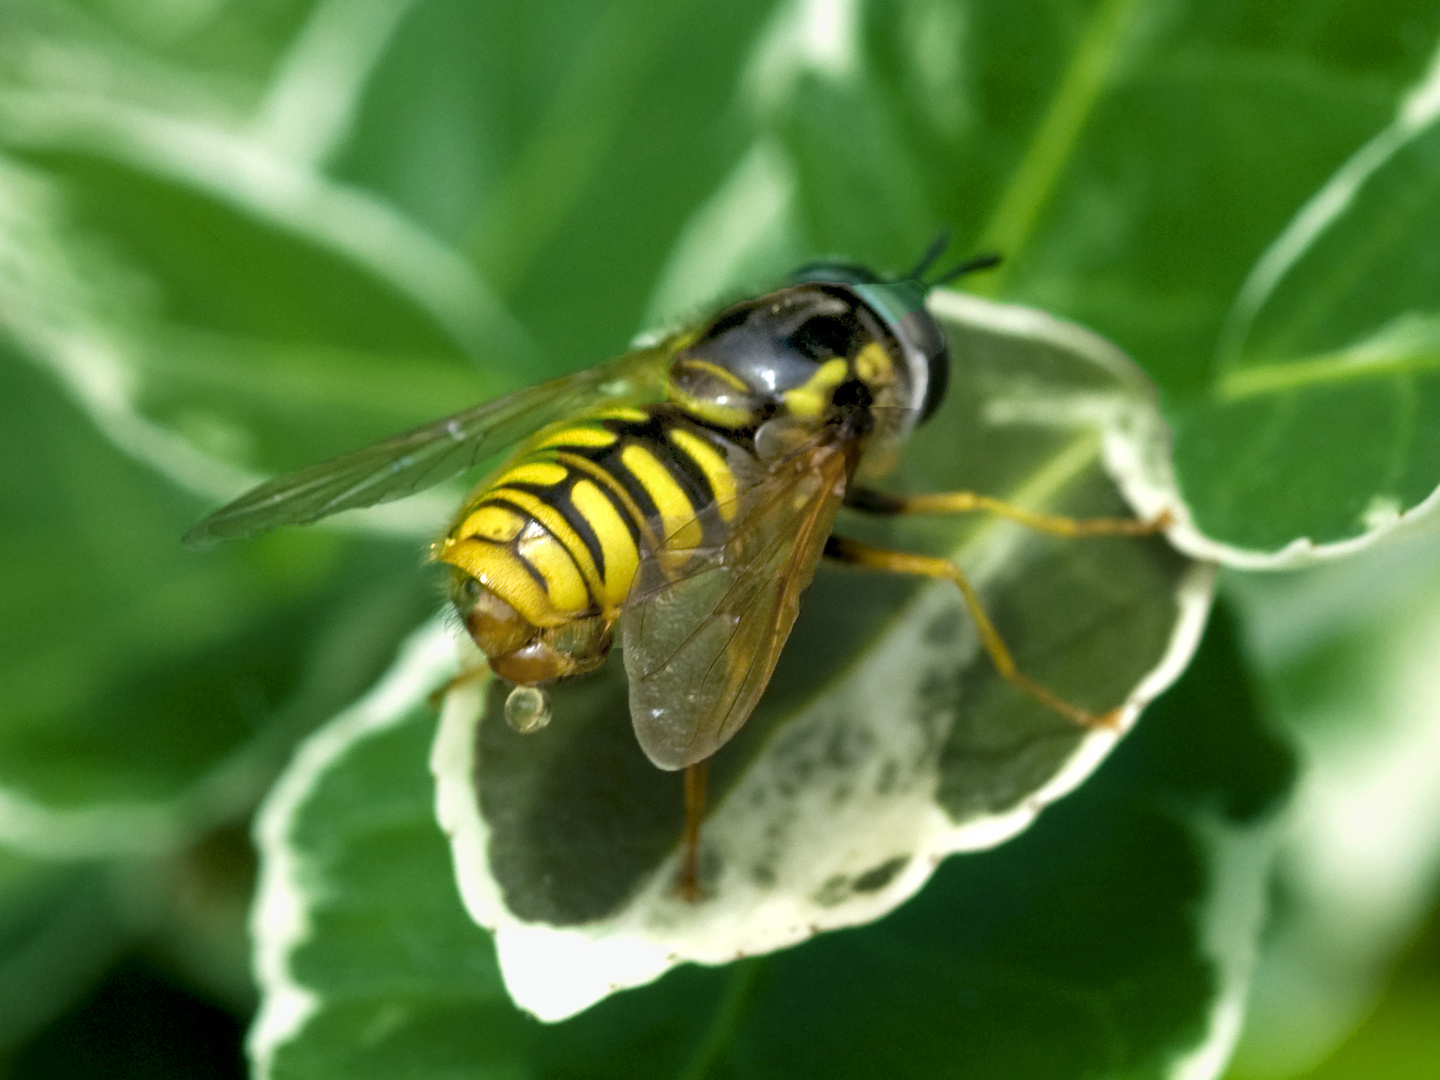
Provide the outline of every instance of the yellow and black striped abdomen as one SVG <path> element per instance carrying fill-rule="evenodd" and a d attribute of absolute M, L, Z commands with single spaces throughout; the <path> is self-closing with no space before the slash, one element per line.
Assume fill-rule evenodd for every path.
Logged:
<path fill-rule="evenodd" d="M 726 458 L 739 447 L 665 404 L 644 409 L 612 410 L 545 428 L 527 441 L 501 470 L 476 489 L 441 544 L 437 558 L 466 572 L 535 627 L 554 627 L 591 614 L 613 620 L 625 600 L 638 567 L 642 545 L 665 541 L 675 547 L 691 547 L 721 539 L 704 535 L 703 519 L 726 521 L 732 512 L 737 482 Z M 696 517 L 713 506 L 719 513 Z"/>

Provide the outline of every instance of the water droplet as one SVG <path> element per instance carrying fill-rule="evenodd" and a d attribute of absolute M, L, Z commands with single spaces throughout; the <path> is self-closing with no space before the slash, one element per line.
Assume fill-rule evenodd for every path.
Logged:
<path fill-rule="evenodd" d="M 552 717 L 548 697 L 542 690 L 536 687 L 517 686 L 511 692 L 506 701 L 504 713 L 507 724 L 518 733 L 527 734 L 536 732 L 548 725 Z"/>

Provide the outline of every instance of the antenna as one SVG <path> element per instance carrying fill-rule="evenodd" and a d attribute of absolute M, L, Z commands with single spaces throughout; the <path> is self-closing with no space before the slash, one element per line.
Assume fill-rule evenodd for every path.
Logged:
<path fill-rule="evenodd" d="M 1001 263 L 1003 257 L 998 253 L 986 253 L 971 257 L 928 280 L 923 276 L 938 260 L 952 240 L 951 231 L 947 228 L 940 230 L 912 270 L 894 280 L 919 282 L 928 290 L 950 282 L 965 275 L 993 268 Z"/>
<path fill-rule="evenodd" d="M 1001 264 L 1003 258 L 998 252 L 990 252 L 974 256 L 927 281 L 921 279 L 927 290 L 950 282 L 960 277 L 976 272 L 991 269 Z M 934 261 L 927 251 L 927 258 L 932 262 Z M 915 277 L 919 279 L 918 273 Z"/>
<path fill-rule="evenodd" d="M 903 281 L 923 281 L 923 275 L 940 257 L 951 241 L 951 231 L 946 228 L 940 230 L 925 251 L 918 262 L 912 270 L 899 279 Z"/>

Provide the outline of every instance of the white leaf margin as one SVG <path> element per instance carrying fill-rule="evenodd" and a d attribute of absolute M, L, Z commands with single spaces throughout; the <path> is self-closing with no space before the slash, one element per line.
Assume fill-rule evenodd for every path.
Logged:
<path fill-rule="evenodd" d="M 258 814 L 253 833 L 261 871 L 250 919 L 255 979 L 262 993 L 261 1006 L 245 1042 L 255 1080 L 270 1078 L 277 1050 L 296 1039 L 321 1007 L 322 993 L 302 983 L 291 970 L 291 956 L 311 937 L 311 904 L 328 893 L 325 878 L 293 833 L 318 783 L 360 743 L 398 725 L 437 688 L 453 677 L 458 664 L 454 635 L 446 618 L 436 617 L 413 632 L 401 646 L 396 661 L 371 691 L 302 742 L 286 770 L 267 797 Z"/>
<path fill-rule="evenodd" d="M 1188 813 L 1184 818 L 1204 862 L 1207 877 L 1206 888 L 1194 912 L 1199 951 L 1211 965 L 1217 981 L 1204 1034 L 1195 1045 L 1172 1059 L 1165 1073 L 1171 1080 L 1213 1080 L 1224 1075 L 1243 1029 L 1261 941 L 1269 919 L 1274 864 L 1283 828 L 1277 816 L 1253 824 L 1237 825 L 1213 811 L 1201 809 Z"/>
<path fill-rule="evenodd" d="M 255 130 L 148 108 L 99 94 L 0 88 L 0 148 L 81 151 L 192 191 L 344 259 L 418 305 L 469 356 L 534 356 L 535 348 L 526 331 L 466 261 L 380 199 L 326 177 L 308 160 L 293 158 L 270 142 L 286 140 L 282 111 L 293 110 L 296 94 L 281 87 L 276 91 L 288 104 L 272 102 Z M 230 499 L 264 478 L 202 449 L 180 433 L 146 416 L 138 406 L 135 352 L 145 344 L 104 313 L 66 234 L 67 206 L 60 188 L 40 175 L 0 155 L 0 328 L 24 353 L 55 376 L 63 389 L 115 447 L 183 489 L 208 499 Z M 408 505 L 374 507 L 338 519 L 328 526 L 371 535 L 410 538 L 423 534 L 413 522 L 445 519 L 450 497 L 422 493 Z M 302 81 L 310 78 L 300 57 L 291 76 Z"/>

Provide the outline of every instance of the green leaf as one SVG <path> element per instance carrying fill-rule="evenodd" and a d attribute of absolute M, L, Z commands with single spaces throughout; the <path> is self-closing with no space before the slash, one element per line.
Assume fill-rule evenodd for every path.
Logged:
<path fill-rule="evenodd" d="M 479 1068 L 511 1068 L 523 1049 L 525 1028 L 504 994 L 487 940 L 466 919 L 455 892 L 442 837 L 435 826 L 425 752 L 435 726 L 425 698 L 453 672 L 456 658 L 448 630 L 438 623 L 412 635 L 386 678 L 370 693 L 307 740 L 267 802 L 256 828 L 264 865 L 252 923 L 257 940 L 257 971 L 266 995 L 250 1039 L 251 1058 L 260 1077 L 473 1076 Z"/>
<path fill-rule="evenodd" d="M 191 490 L 214 499 L 235 495 L 256 477 L 246 470 L 294 467 L 458 408 L 508 385 L 479 377 L 456 348 L 455 336 L 484 337 L 484 327 L 444 327 L 448 312 L 421 311 L 405 291 L 435 293 L 433 306 L 473 306 L 479 286 L 450 263 L 439 264 L 417 235 L 377 208 L 344 192 L 317 185 L 309 211 L 321 224 L 302 230 L 282 212 L 258 229 L 248 215 L 272 193 L 262 185 L 216 184 L 206 170 L 231 169 L 253 149 L 235 141 L 214 146 L 203 130 L 173 130 L 159 117 L 66 103 L 73 116 L 58 115 L 41 152 L 32 147 L 25 167 L 0 157 L 0 188 L 14 204 L 0 219 L 0 249 L 8 254 L 1 281 L 7 321 L 27 352 L 49 369 L 119 447 Z M 380 528 L 417 535 L 437 529 L 446 511 L 437 503 L 429 512 L 432 523 L 416 528 L 423 501 L 405 515 L 371 515 Z M 173 161 L 116 152 L 159 135 L 170 139 L 155 155 L 189 153 L 190 176 Z M 343 230 L 375 239 L 337 251 L 333 233 Z M 425 280 L 414 281 L 419 262 L 427 262 Z"/>
<path fill-rule="evenodd" d="M 353 135 L 335 165 L 340 176 L 383 196 L 475 259 L 540 345 L 542 375 L 556 375 L 617 354 L 637 331 L 655 329 L 639 317 L 677 231 L 695 207 L 728 172 L 749 138 L 734 109 L 736 74 L 776 5 L 772 0 L 736 0 L 721 7 L 688 0 L 627 0 L 603 6 L 568 0 L 543 4 L 483 6 L 441 0 L 420 5 L 401 28 L 359 104 Z"/>
<path fill-rule="evenodd" d="M 21 1043 L 72 1002 L 74 996 L 92 982 L 130 940 L 132 931 L 116 917 L 105 872 L 95 867 L 58 867 L 0 852 L 0 1047 L 9 1048 Z"/>
<path fill-rule="evenodd" d="M 1257 265 L 1234 307 L 1208 398 L 1179 414 L 1175 465 L 1202 530 L 1232 546 L 1267 551 L 1291 545 L 1279 558 L 1310 553 L 1316 545 L 1331 551 L 1391 530 L 1403 516 L 1434 500 L 1440 481 L 1440 303 L 1428 284 L 1440 229 L 1440 67 L 1409 95 L 1394 122 L 1366 144 L 1315 194 Z"/>
<path fill-rule="evenodd" d="M 349 551 L 330 537 L 297 535 L 210 555 L 184 550 L 178 539 L 200 508 L 105 442 L 39 372 L 9 356 L 0 356 L 0 395 L 11 411 L 0 431 L 0 490 L 15 524 L 0 535 L 4 585 L 0 675 L 0 842 L 47 857 L 162 851 L 194 831 L 243 812 L 258 799 L 293 741 L 370 681 L 402 632 L 428 604 L 407 573 L 414 557 L 405 551 Z"/>
<path fill-rule="evenodd" d="M 0 438 L 7 527 L 0 535 L 0 606 L 8 654 L 0 669 L 0 839 L 63 858 L 116 853 L 117 874 L 156 878 L 152 857 L 245 813 L 295 739 L 366 686 L 425 608 L 416 551 L 362 539 L 429 534 L 455 505 L 449 493 L 334 526 L 363 537 L 287 536 L 196 560 L 171 544 L 206 509 L 255 480 L 621 351 L 635 332 L 762 288 L 807 258 L 836 254 L 892 271 L 908 267 L 942 226 L 956 231 L 955 260 L 993 243 L 1007 262 L 963 286 L 1061 314 L 1105 333 L 1148 370 L 1177 441 L 1177 473 L 1158 435 L 1104 440 L 1099 452 L 1129 501 L 1147 513 L 1169 508 L 1188 552 L 1262 566 L 1307 537 L 1328 554 L 1362 547 L 1435 489 L 1431 407 L 1433 134 L 1398 123 L 1440 40 L 1434 0 L 1226 0 L 1190 6 L 1129 0 L 771 0 L 475 5 L 459 0 L 170 0 L 13 0 L 0 6 Z M 556 1027 L 521 1023 L 523 1039 L 490 1053 L 444 1042 L 466 1020 L 388 985 L 416 923 L 398 914 L 345 940 L 374 935 L 377 993 L 304 1050 L 297 1074 L 364 1065 L 394 1015 L 437 1017 L 428 1069 L 621 1073 L 639 1059 L 681 1075 L 818 1061 L 841 1073 L 857 1016 L 877 1033 L 868 1048 L 930 1075 L 957 1060 L 945 1039 L 991 979 L 931 973 L 964 997 L 922 994 L 906 958 L 980 920 L 965 884 L 992 857 L 1020 889 L 1037 881 L 1023 853 L 1163 729 L 1186 732 L 1167 760 L 1217 776 L 1206 791 L 1237 815 L 1274 801 L 1273 761 L 1237 726 L 1227 670 L 1270 660 L 1249 622 L 1237 658 L 1193 683 L 1191 727 L 1153 714 L 1078 794 L 1007 848 L 946 863 L 933 883 L 935 924 L 878 945 L 871 929 L 830 935 L 783 956 L 833 955 L 798 991 L 767 989 L 771 960 L 743 970 L 684 968 Z M 1059 923 L 1035 952 L 1080 950 L 1082 923 L 1118 974 L 1069 983 L 1042 974 L 1019 987 L 1150 988 L 1092 1039 L 1060 1012 L 1023 1013 L 1036 991 L 987 998 L 960 1070 L 983 1073 L 978 1046 L 1014 1017 L 1031 1039 L 990 1045 L 1011 1070 L 1057 1074 L 1042 1034 L 1092 1074 L 1156 1074 L 1210 1033 L 1185 1075 L 1215 1075 L 1237 1017 L 1255 911 L 1219 904 L 1206 935 L 1219 970 L 1177 949 L 1185 934 L 1127 935 L 1098 916 Z M 829 578 L 810 597 L 811 636 L 776 686 L 773 717 L 799 715 L 922 600 L 872 581 Z M 1043 911 L 1016 898 L 1006 934 L 1037 933 L 1130 867 L 1150 875 L 1156 924 L 1181 927 L 1198 892 L 1153 890 L 1190 864 L 1164 855 L 1166 823 L 1127 812 L 1060 839 L 1109 874 L 1063 882 Z M 1056 764 L 1008 741 L 1000 716 L 972 760 L 998 752 L 1004 768 L 957 771 L 945 805 L 987 815 Z M 612 899 L 675 845 L 677 793 L 671 785 L 634 805 L 632 850 L 591 881 Z M 915 441 L 904 481 L 917 490 L 961 481 L 948 468 L 986 440 L 933 427 Z M 1348 702 L 1385 658 L 1356 646 L 1294 673 L 1292 686 Z M 1027 626 L 1055 591 L 1037 540 L 1031 593 L 980 573 L 996 613 Z M 889 538 L 968 556 L 1000 541 L 926 522 Z M 402 776 L 426 800 L 413 744 L 365 776 L 359 798 Z M 1214 865 L 1252 866 L 1263 854 L 1185 821 Z M 1033 449 L 1020 437 L 997 460 L 1016 474 L 977 474 L 1012 495 Z M 866 966 L 897 973 L 857 1007 L 843 993 Z M 75 972 L 99 969 L 114 945 L 75 934 Z M 183 902 L 155 907 L 153 935 L 174 943 Z M 194 981 L 234 986 L 243 970 L 215 980 L 178 948 L 170 961 Z M 1430 817 L 1419 811 L 1386 837 L 1420 848 Z M 1397 737 L 1396 763 L 1426 761 L 1421 733 Z M 970 937 L 939 957 L 957 971 L 987 943 Z M 1370 610 L 1362 587 L 1335 603 L 1337 622 Z M 1043 411 L 1020 389 L 1003 397 L 1015 422 Z M 1395 701 L 1381 694 L 1345 715 L 1386 720 Z M 980 663 L 960 694 L 1002 696 Z M 1384 974 L 1389 950 L 1366 954 L 1356 987 Z M 15 945 L 67 937 L 21 919 Z M 522 811 L 540 799 L 521 774 L 510 788 Z M 1131 580 L 1106 555 L 1088 578 Z M 815 1000 L 811 1030 L 779 1024 Z M 77 974 L 32 1019 L 80 991 Z M 777 1013 L 747 1036 L 754 1001 Z M 94 913 L 133 920 L 99 892 Z M 453 907 L 454 885 L 416 874 Z M 1176 792 L 1143 786 L 1172 815 Z M 1131 843 L 1130 822 L 1160 845 Z"/>
<path fill-rule="evenodd" d="M 1226 3 L 1180 13 L 1126 0 L 1074 6 L 922 3 L 868 9 L 787 6 L 760 44 L 744 82 L 770 184 L 755 188 L 757 212 L 780 220 L 751 245 L 768 251 L 762 264 L 779 273 L 798 235 L 814 250 L 854 253 L 897 269 L 911 263 L 939 222 L 954 224 L 970 250 L 997 249 L 1007 262 L 967 286 L 1070 315 L 1117 340 L 1156 378 L 1176 439 L 1175 476 L 1190 508 L 1174 538 L 1199 556 L 1245 565 L 1277 565 L 1364 539 L 1429 498 L 1440 483 L 1432 434 L 1427 253 L 1437 174 L 1430 151 L 1415 145 L 1358 194 L 1347 225 L 1318 223 L 1314 207 L 1335 203 L 1334 193 L 1425 126 L 1425 59 L 1440 29 L 1433 7 L 1397 2 L 1386 19 L 1350 6 L 1303 5 L 1283 21 L 1255 3 Z M 1276 351 L 1267 327 L 1299 317 L 1320 336 Z M 691 220 L 697 228 L 727 204 L 719 186 L 712 206 Z M 720 241 L 707 254 L 748 266 Z M 1299 261 L 1298 234 L 1318 250 Z M 1152 486 L 1170 489 L 1169 464 Z"/>
<path fill-rule="evenodd" d="M 1091 783 L 1010 845 L 946 861 L 924 893 L 872 927 L 830 934 L 788 951 L 723 967 L 682 966 L 651 986 L 618 994 L 568 1022 L 540 1027 L 505 1002 L 490 942 L 464 917 L 431 815 L 432 791 L 419 763 L 435 725 L 420 701 L 454 661 L 439 629 L 416 636 L 375 691 L 310 739 L 272 796 L 257 832 L 266 870 L 254 919 L 266 1002 L 250 1042 L 259 1077 L 403 1075 L 629 1076 L 642 1060 L 648 1073 L 698 1076 L 733 1070 L 764 1077 L 836 1072 L 855 1077 L 904 1075 L 1209 1076 L 1227 1052 L 1262 913 L 1270 835 L 1263 822 L 1290 777 L 1285 753 L 1259 728 L 1233 631 L 1222 618 L 1196 663 Z M 1237 775 L 1229 753 L 1249 764 Z"/>

